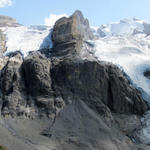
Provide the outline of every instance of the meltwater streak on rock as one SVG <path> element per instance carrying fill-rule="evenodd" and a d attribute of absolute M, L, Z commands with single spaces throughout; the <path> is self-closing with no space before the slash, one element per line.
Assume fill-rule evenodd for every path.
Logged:
<path fill-rule="evenodd" d="M 99 61 L 89 52 L 93 50 L 93 46 L 86 40 L 90 40 L 94 38 L 89 26 L 87 19 L 85 19 L 80 11 L 76 11 L 70 18 L 62 18 L 56 22 L 52 34 L 53 48 L 42 51 L 47 53 L 47 51 L 51 53 L 50 57 L 46 57 L 39 52 L 30 53 L 24 60 L 19 53 L 15 53 L 13 57 L 11 56 L 5 67 L 1 70 L 0 83 L 1 96 L 0 100 L 2 116 L 9 120 L 9 118 L 14 117 L 13 129 L 18 133 L 20 132 L 22 137 L 27 137 L 27 139 L 31 139 L 31 143 L 36 143 L 33 141 L 37 141 L 39 145 L 43 145 L 49 149 L 92 150 L 96 150 L 100 149 L 109 150 L 137 150 L 142 147 L 146 150 L 146 146 L 135 143 L 132 140 L 133 133 L 140 125 L 139 119 L 144 112 L 147 111 L 148 107 L 141 96 L 140 92 L 132 87 L 121 70 L 113 64 Z M 23 123 L 20 120 L 18 123 L 14 120 L 19 116 L 26 118 L 24 119 L 31 118 Z M 8 142 L 8 148 L 11 149 L 11 144 Z M 39 117 L 42 121 L 36 121 Z M 37 146 L 37 150 L 41 150 L 41 148 Z M 23 127 L 16 124 L 23 124 Z M 124 120 L 125 124 L 120 123 Z M 23 146 L 22 141 L 19 145 Z M 1 136 L 6 134 L 2 132 Z"/>

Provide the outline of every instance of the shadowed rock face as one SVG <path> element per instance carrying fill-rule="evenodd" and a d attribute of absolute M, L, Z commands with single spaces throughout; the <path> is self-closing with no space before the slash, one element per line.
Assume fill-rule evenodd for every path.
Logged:
<path fill-rule="evenodd" d="M 150 70 L 147 70 L 143 73 L 146 78 L 150 79 Z"/>
<path fill-rule="evenodd" d="M 85 101 L 92 108 L 98 112 L 102 112 L 104 110 L 101 110 L 103 104 L 107 106 L 112 112 L 118 113 L 122 113 L 126 114 L 130 113 L 137 114 L 142 114 L 147 110 L 147 106 L 146 105 L 141 97 L 140 93 L 129 85 L 129 83 L 121 71 L 115 66 L 111 64 L 95 62 L 85 61 L 77 62 L 79 61 L 64 61 L 53 67 L 51 73 L 55 91 L 59 94 L 63 96 L 64 98 L 73 97 L 78 100 L 79 99 Z"/>
<path fill-rule="evenodd" d="M 33 140 L 41 142 L 42 137 L 41 134 L 49 138 L 47 143 L 42 145 L 47 149 L 47 145 L 52 146 L 56 149 L 87 150 L 91 149 L 94 150 L 138 150 L 140 146 L 134 144 L 128 136 L 132 136 L 132 134 L 140 125 L 139 117 L 147 111 L 148 107 L 138 90 L 134 89 L 130 84 L 123 72 L 119 68 L 112 64 L 98 61 L 97 58 L 89 59 L 89 57 L 83 58 L 81 54 L 84 49 L 85 40 L 93 38 L 87 19 L 85 19 L 80 11 L 76 11 L 70 18 L 62 18 L 56 22 L 52 35 L 54 46 L 51 50 L 52 54 L 49 58 L 38 52 L 33 52 L 23 60 L 20 53 L 15 53 L 9 56 L 10 57 L 5 66 L 1 71 L 0 78 L 0 88 L 1 92 L 0 99 L 0 105 L 2 116 L 10 116 L 16 117 L 21 116 L 25 116 L 25 118 L 31 118 L 48 117 L 49 126 L 43 131 L 43 127 L 39 127 L 38 135 L 39 139 L 33 136 L 31 132 L 23 133 L 22 128 L 14 130 L 23 136 L 28 136 L 32 137 L 30 141 L 34 146 L 29 148 L 35 150 L 38 143 L 31 141 Z M 34 128 L 30 126 L 31 129 L 37 134 Z M 27 150 L 24 147 L 23 150 Z"/>
<path fill-rule="evenodd" d="M 24 77 L 26 86 L 29 94 L 33 96 L 49 95 L 49 94 L 51 90 L 51 86 L 50 71 L 51 64 L 49 60 L 45 60 L 47 59 L 40 57 L 42 58 L 36 57 L 30 57 L 32 58 L 28 58 L 23 62 L 22 67 Z"/>

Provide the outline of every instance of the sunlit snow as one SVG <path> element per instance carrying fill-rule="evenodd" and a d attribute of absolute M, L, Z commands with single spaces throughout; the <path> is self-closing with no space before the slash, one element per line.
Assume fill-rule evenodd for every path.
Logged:
<path fill-rule="evenodd" d="M 123 36 L 127 35 L 131 35 L 137 32 L 139 33 L 144 31 L 144 25 L 147 24 L 143 21 L 133 18 L 134 19 L 124 19 L 119 21 L 121 22 L 116 22 L 109 24 L 103 25 L 97 30 L 100 31 L 104 32 L 104 34 L 108 36 L 108 35 L 111 36 L 116 36 L 123 35 Z"/>
<path fill-rule="evenodd" d="M 51 34 L 51 28 L 46 26 L 31 26 L 29 27 L 21 26 L 19 27 L 12 27 L 2 28 L 3 32 L 6 36 L 6 44 L 7 50 L 5 53 L 5 55 L 9 54 L 11 52 L 19 51 L 25 56 L 27 56 L 30 51 L 35 51 L 39 50 L 43 48 L 50 48 L 52 47 Z"/>

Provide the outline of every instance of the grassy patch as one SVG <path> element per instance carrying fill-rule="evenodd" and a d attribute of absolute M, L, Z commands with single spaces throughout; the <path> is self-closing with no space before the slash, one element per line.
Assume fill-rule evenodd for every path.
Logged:
<path fill-rule="evenodd" d="M 7 148 L 1 145 L 0 146 L 0 150 L 9 150 Z"/>

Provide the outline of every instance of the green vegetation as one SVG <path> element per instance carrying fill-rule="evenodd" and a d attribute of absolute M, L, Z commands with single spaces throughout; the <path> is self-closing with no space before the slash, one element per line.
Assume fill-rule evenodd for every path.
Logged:
<path fill-rule="evenodd" d="M 0 146 L 0 150 L 9 150 L 7 148 L 1 145 Z"/>

